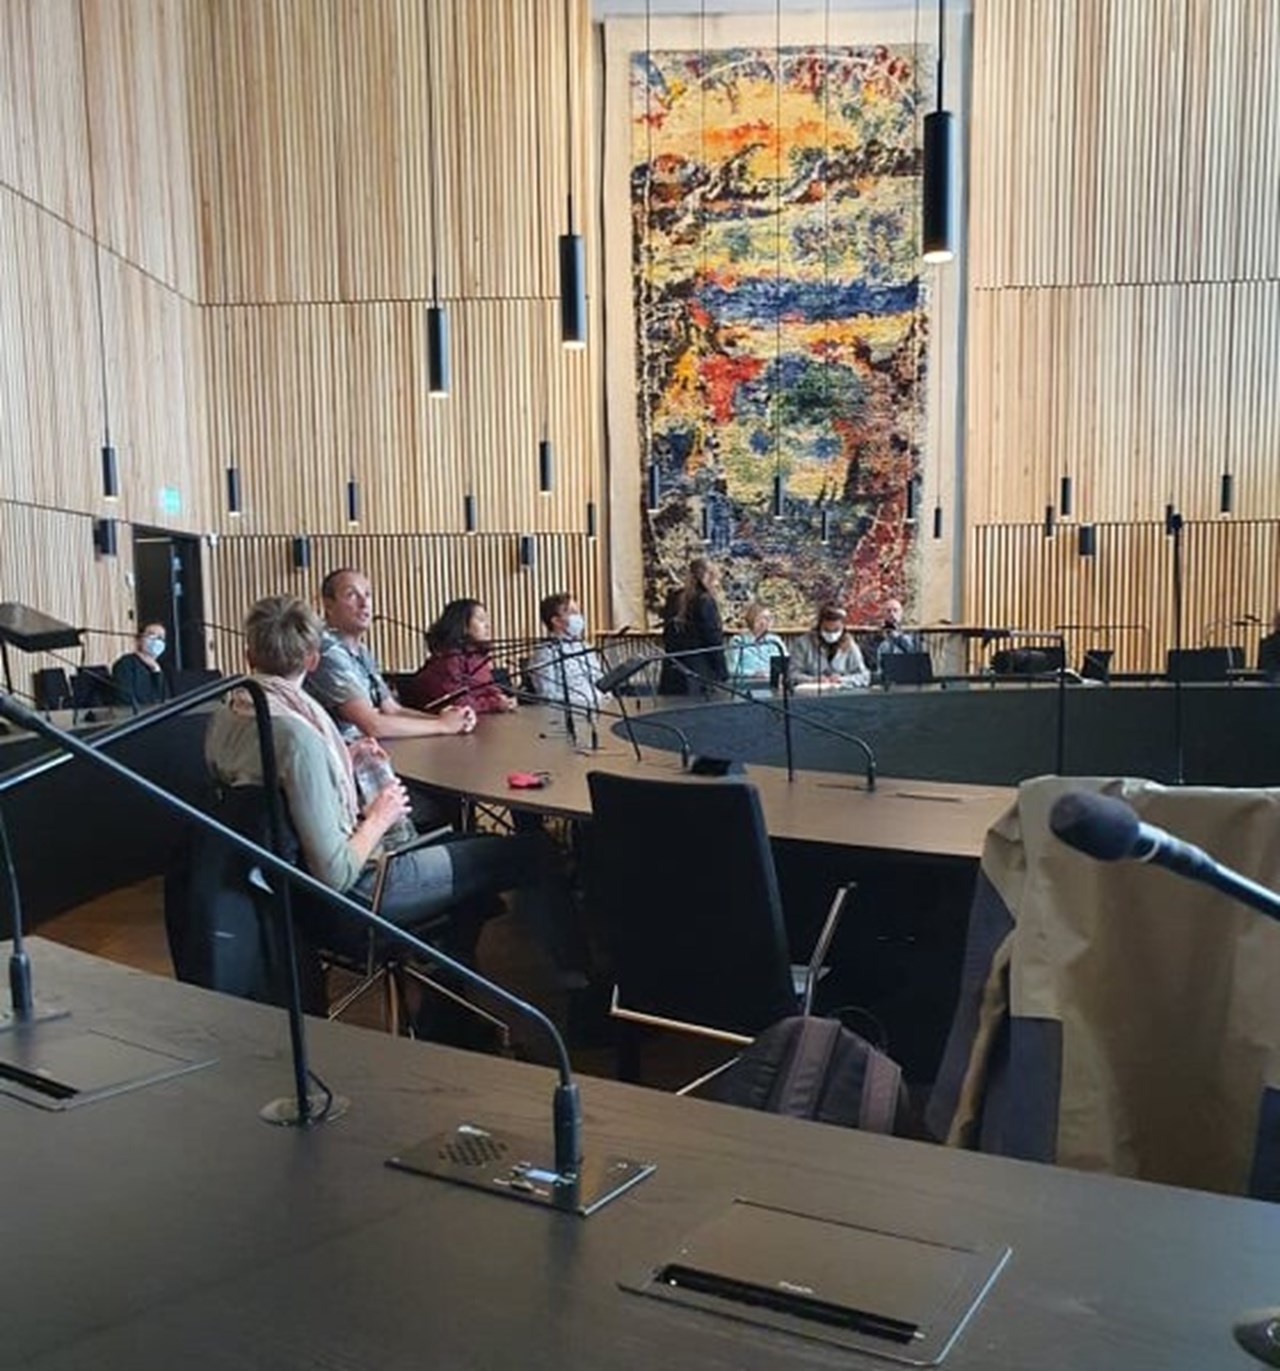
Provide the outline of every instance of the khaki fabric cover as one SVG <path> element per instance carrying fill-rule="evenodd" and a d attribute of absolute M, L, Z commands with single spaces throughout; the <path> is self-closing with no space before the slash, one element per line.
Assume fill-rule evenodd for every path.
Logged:
<path fill-rule="evenodd" d="M 1052 803 L 1067 790 L 1086 789 L 1121 796 L 1147 821 L 1191 842 L 1270 889 L 1280 889 L 1280 790 L 1169 788 L 1145 781 L 1047 777 L 1022 784 L 1016 804 L 988 831 L 981 871 L 1012 919 L 1012 931 L 981 951 L 985 967 L 966 967 L 970 1011 L 965 1043 L 955 1041 L 963 1012 L 958 1014 L 943 1070 L 957 1077 L 945 1103 L 953 1115 L 940 1119 L 931 1107 L 930 1124 L 954 1145 L 972 1145 L 983 1131 L 982 1113 L 992 1095 L 993 1073 L 1007 1071 L 1001 1108 L 1016 1111 L 1020 1086 L 1030 1097 L 1044 1082 L 1017 1081 L 1018 1054 L 1000 1053 L 1019 1020 L 1039 1021 L 1062 1046 L 1056 1132 L 1048 1159 L 1070 1166 L 1231 1193 L 1260 1193 L 1254 1167 L 1280 1175 L 1280 1138 L 1259 1130 L 1261 1108 L 1280 1110 L 1280 1098 L 1266 1094 L 1280 1085 L 1280 924 L 1204 886 L 1143 862 L 1096 863 L 1059 842 L 1048 829 Z"/>

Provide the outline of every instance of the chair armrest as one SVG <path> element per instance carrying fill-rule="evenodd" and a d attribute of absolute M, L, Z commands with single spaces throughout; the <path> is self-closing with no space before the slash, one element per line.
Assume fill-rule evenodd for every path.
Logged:
<path fill-rule="evenodd" d="M 806 1016 L 811 1013 L 814 995 L 823 965 L 851 892 L 856 888 L 854 883 L 849 883 L 836 888 L 827 916 L 815 942 L 806 971 L 801 1009 L 801 1013 Z"/>
<path fill-rule="evenodd" d="M 393 850 L 380 852 L 374 858 L 376 876 L 369 906 L 375 914 L 380 912 L 385 882 L 391 863 L 400 857 L 417 851 L 438 841 L 444 837 L 454 833 L 453 827 L 446 825 L 418 835 L 416 839 Z"/>

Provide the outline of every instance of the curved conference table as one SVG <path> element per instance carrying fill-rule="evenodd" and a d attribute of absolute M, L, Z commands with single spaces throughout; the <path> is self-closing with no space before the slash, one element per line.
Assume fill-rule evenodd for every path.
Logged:
<path fill-rule="evenodd" d="M 647 722 L 668 717 L 667 712 L 645 711 L 635 717 L 641 760 L 618 731 L 617 715 L 602 718 L 597 750 L 587 745 L 591 730 L 579 722 L 577 748 L 568 739 L 562 710 L 540 705 L 523 707 L 509 715 L 482 717 L 475 733 L 464 737 L 388 740 L 385 744 L 399 775 L 458 797 L 572 818 L 587 818 L 591 811 L 586 776 L 592 770 L 670 780 L 682 774 L 677 754 L 649 745 L 658 740 L 671 743 Z M 977 861 L 987 828 L 1013 803 L 1011 788 L 881 777 L 869 794 L 863 776 L 835 769 L 798 771 L 793 783 L 779 766 L 747 765 L 743 773 L 759 790 L 768 831 L 775 840 L 826 845 L 875 853 Z M 510 772 L 546 772 L 549 781 L 542 789 L 514 789 L 507 783 Z"/>
<path fill-rule="evenodd" d="M 857 887 L 830 956 L 832 971 L 825 984 L 832 1004 L 859 1006 L 884 1028 L 888 1046 L 911 1081 L 932 1080 L 954 1010 L 974 880 L 987 829 L 1013 803 L 1013 789 L 882 777 L 870 794 L 861 776 L 835 770 L 799 771 L 792 783 L 781 768 L 752 765 L 743 774 L 758 787 L 775 857 L 793 948 L 809 949 L 836 886 L 852 880 Z M 386 746 L 400 775 L 456 796 L 570 818 L 590 817 L 587 774 L 594 770 L 671 780 L 682 774 L 678 755 L 642 744 L 639 762 L 624 738 L 607 731 L 614 718 L 601 720 L 598 750 L 573 746 L 566 735 L 563 713 L 547 706 L 524 706 L 509 716 L 485 716 L 471 736 L 389 741 Z M 506 778 L 514 771 L 547 772 L 549 784 L 538 790 L 511 789 Z M 708 853 L 708 861 L 731 862 L 732 852 Z M 659 730 L 638 725 L 639 738 L 655 737 Z M 689 776 L 689 784 L 718 784 L 716 780 Z M 579 738 L 586 741 L 591 730 L 580 726 Z"/>

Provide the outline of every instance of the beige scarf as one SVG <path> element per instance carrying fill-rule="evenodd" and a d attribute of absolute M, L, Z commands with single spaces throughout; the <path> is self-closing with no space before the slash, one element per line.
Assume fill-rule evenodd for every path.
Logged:
<path fill-rule="evenodd" d="M 360 809 L 353 767 L 349 751 L 329 714 L 320 704 L 297 685 L 284 678 L 268 675 L 255 675 L 254 679 L 265 692 L 269 713 L 274 717 L 292 717 L 300 719 L 320 734 L 330 755 L 337 778 L 344 811 L 352 830 L 357 823 Z M 253 700 L 247 691 L 240 689 L 232 692 L 228 702 L 229 708 L 238 716 L 254 717 Z"/>

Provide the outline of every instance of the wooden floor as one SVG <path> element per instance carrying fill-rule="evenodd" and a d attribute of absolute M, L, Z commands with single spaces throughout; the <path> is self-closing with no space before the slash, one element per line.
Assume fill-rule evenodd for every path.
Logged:
<path fill-rule="evenodd" d="M 155 878 L 111 893 L 40 924 L 39 934 L 61 944 L 163 977 L 174 975 L 164 930 L 162 880 Z M 511 915 L 489 921 L 479 947 L 480 970 L 507 988 L 545 1010 L 568 1037 L 575 1069 L 589 1075 L 614 1076 L 617 1064 L 608 1022 L 597 1012 L 584 1023 L 571 1016 L 567 995 L 555 986 L 550 963 Z M 725 1048 L 665 1034 L 643 1053 L 644 1084 L 670 1090 L 697 1076 L 728 1054 Z M 510 1024 L 515 1056 L 551 1064 L 551 1055 L 534 1030 L 514 1021 Z M 385 1032 L 379 997 L 372 995 L 344 1015 L 344 1022 Z M 331 996 L 340 994 L 345 987 L 339 982 L 329 985 Z"/>

